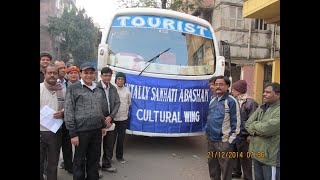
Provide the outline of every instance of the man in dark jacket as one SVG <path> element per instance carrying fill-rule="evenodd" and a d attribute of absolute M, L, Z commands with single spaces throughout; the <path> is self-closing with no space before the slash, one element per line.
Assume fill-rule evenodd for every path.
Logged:
<path fill-rule="evenodd" d="M 238 100 L 240 106 L 241 128 L 241 135 L 239 139 L 236 143 L 236 152 L 242 156 L 234 159 L 234 163 L 232 177 L 235 178 L 240 178 L 242 174 L 241 169 L 241 165 L 242 167 L 244 176 L 243 180 L 252 180 L 252 161 L 251 157 L 246 157 L 247 153 L 248 153 L 249 143 L 250 138 L 248 133 L 244 126 L 250 115 L 257 109 L 258 105 L 258 103 L 251 97 L 246 94 L 247 90 L 247 84 L 245 80 L 240 80 L 236 82 L 235 82 L 232 87 L 233 87 L 232 93 L 234 97 Z"/>
<path fill-rule="evenodd" d="M 101 151 L 102 136 L 106 136 L 105 111 L 109 108 L 102 90 L 93 82 L 95 68 L 90 64 L 85 63 L 80 66 L 80 72 L 81 80 L 69 86 L 66 94 L 65 107 L 65 123 L 71 138 L 71 142 L 75 147 L 75 151 L 73 165 L 73 180 L 98 180 L 99 176 L 98 172 L 99 168 L 99 162 Z"/>
<path fill-rule="evenodd" d="M 112 124 L 120 106 L 120 100 L 116 87 L 110 83 L 112 75 L 112 70 L 108 67 L 103 67 L 101 71 L 101 80 L 98 82 L 97 87 L 102 90 L 109 108 L 106 114 L 106 112 L 105 111 L 106 120 L 106 124 Z M 113 129 L 112 131 L 108 131 L 108 135 L 103 138 L 103 149 L 102 166 L 102 170 L 110 172 L 117 172 L 116 168 L 112 167 L 111 162 L 113 156 L 114 142 L 114 138 L 115 134 Z"/>

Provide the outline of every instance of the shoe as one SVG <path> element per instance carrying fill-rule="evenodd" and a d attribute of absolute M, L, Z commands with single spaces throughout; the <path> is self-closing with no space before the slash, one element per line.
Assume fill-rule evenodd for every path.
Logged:
<path fill-rule="evenodd" d="M 109 168 L 102 167 L 101 170 L 111 172 L 112 173 L 116 173 L 117 171 L 117 169 L 113 167 L 109 167 Z"/>
<path fill-rule="evenodd" d="M 62 161 L 59 166 L 59 169 L 65 169 L 64 162 Z"/>
<path fill-rule="evenodd" d="M 242 174 L 238 174 L 232 173 L 232 178 L 241 178 Z"/>
<path fill-rule="evenodd" d="M 116 159 L 122 164 L 126 163 L 126 160 L 122 158 L 120 159 Z"/>
<path fill-rule="evenodd" d="M 67 173 L 73 174 L 73 170 L 71 169 L 65 171 L 69 172 Z"/>
<path fill-rule="evenodd" d="M 101 169 L 99 169 L 99 178 L 100 180 L 103 176 Z"/>

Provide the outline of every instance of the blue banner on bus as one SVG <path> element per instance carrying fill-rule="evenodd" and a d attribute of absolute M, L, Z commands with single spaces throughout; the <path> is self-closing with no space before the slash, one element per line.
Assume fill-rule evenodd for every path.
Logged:
<path fill-rule="evenodd" d="M 153 28 L 170 30 L 177 31 L 185 33 L 192 34 L 212 39 L 212 34 L 209 29 L 200 25 L 182 20 L 180 20 L 173 18 L 154 16 L 132 15 L 134 16 L 119 16 L 115 18 L 112 24 L 112 27 L 128 27 L 149 28 Z"/>
<path fill-rule="evenodd" d="M 183 80 L 167 79 L 126 74 L 126 85 L 132 94 L 132 101 L 129 113 L 129 130 L 154 133 L 183 133 L 204 132 L 205 125 L 207 121 L 208 106 L 211 95 L 208 82 L 207 80 Z"/>

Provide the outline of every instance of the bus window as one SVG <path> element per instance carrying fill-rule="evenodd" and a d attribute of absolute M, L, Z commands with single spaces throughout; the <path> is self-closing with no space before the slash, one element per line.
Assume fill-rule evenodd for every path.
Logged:
<path fill-rule="evenodd" d="M 164 57 L 154 60 L 144 72 L 163 74 L 190 75 L 204 75 L 213 74 L 215 60 L 213 53 L 214 46 L 213 45 L 212 39 L 207 38 L 191 34 L 175 31 L 163 29 L 157 29 L 134 27 L 111 27 L 108 39 L 107 40 L 107 44 L 109 44 L 109 48 L 114 54 L 110 56 L 108 64 L 117 67 L 132 70 L 140 71 L 148 65 L 147 61 L 166 49 L 170 48 L 167 54 L 161 55 Z M 169 60 L 164 60 L 165 58 L 170 56 Z"/>

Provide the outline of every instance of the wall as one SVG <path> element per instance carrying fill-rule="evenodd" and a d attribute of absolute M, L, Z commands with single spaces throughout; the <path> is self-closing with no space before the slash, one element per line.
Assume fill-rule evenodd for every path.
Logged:
<path fill-rule="evenodd" d="M 255 66 L 253 65 L 246 65 L 242 66 L 241 70 L 243 74 L 243 75 L 242 79 L 246 80 L 247 84 L 247 94 L 252 97 L 253 97 L 253 90 L 254 76 Z"/>
<path fill-rule="evenodd" d="M 56 56 L 55 52 L 54 43 L 47 30 L 48 26 L 48 22 L 47 20 L 48 16 L 54 16 L 56 12 L 56 0 L 40 0 L 40 51 L 46 51 L 52 54 L 54 58 Z"/>
<path fill-rule="evenodd" d="M 76 1 L 68 0 L 40 0 L 40 51 L 46 51 L 52 54 L 53 58 L 54 59 L 58 58 L 58 49 L 59 45 L 55 39 L 49 35 L 48 31 L 47 30 L 48 26 L 48 22 L 47 20 L 49 16 L 60 16 L 63 12 L 64 7 L 64 3 L 73 3 Z"/>
<path fill-rule="evenodd" d="M 271 28 L 270 24 L 267 30 L 255 30 L 254 27 L 255 21 L 250 19 L 243 18 L 242 23 L 242 28 L 240 29 L 234 28 L 230 26 L 230 6 L 241 7 L 241 4 L 233 4 L 227 3 L 231 1 L 216 1 L 216 5 L 213 12 L 213 27 L 218 41 L 222 40 L 227 41 L 230 45 L 231 58 L 236 59 L 242 59 L 247 60 L 248 52 L 248 43 L 250 23 L 251 23 L 251 27 L 250 48 L 250 59 L 254 60 L 261 59 L 270 58 L 271 34 Z"/>

